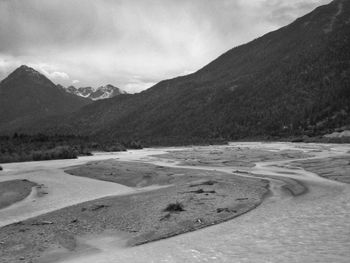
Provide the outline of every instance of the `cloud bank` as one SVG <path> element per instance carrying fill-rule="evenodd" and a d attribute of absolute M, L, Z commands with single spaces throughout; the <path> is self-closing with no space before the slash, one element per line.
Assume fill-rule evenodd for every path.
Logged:
<path fill-rule="evenodd" d="M 230 49 L 289 23 L 320 5 L 329 3 L 330 0 L 225 0 L 131 0 L 0 0 L 0 80 L 21 64 L 27 64 L 42 72 L 56 83 L 61 83 L 65 85 L 98 86 L 110 83 L 131 92 L 137 92 L 147 88 L 162 80 L 195 71 Z"/>

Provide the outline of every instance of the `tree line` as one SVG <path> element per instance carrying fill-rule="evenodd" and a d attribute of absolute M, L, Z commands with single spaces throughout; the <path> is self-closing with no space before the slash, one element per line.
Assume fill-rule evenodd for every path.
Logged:
<path fill-rule="evenodd" d="M 96 151 L 106 151 L 110 152 L 125 151 L 129 148 L 138 149 L 142 148 L 142 146 L 139 142 L 132 140 L 127 141 L 107 140 L 85 136 L 69 135 L 57 135 L 34 134 L 34 135 L 14 133 L 12 136 L 0 136 L 0 163 L 47 160 L 58 159 L 71 159 L 76 158 L 81 155 L 91 155 L 91 152 Z"/>

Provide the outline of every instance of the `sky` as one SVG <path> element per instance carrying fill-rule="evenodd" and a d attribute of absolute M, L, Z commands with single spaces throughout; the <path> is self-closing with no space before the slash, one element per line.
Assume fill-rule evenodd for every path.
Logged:
<path fill-rule="evenodd" d="M 160 81 L 196 71 L 228 50 L 286 25 L 320 5 L 328 4 L 332 0 L 0 0 L 0 81 L 17 67 L 24 64 L 30 66 L 44 74 L 54 82 L 67 86 L 72 85 L 79 87 L 88 86 L 97 87 L 102 85 L 111 84 L 132 93 L 139 92 L 152 86 Z"/>

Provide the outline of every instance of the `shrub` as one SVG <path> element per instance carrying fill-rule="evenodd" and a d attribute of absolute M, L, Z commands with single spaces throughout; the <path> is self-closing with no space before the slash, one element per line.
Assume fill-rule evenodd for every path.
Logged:
<path fill-rule="evenodd" d="M 109 152 L 115 152 L 126 151 L 126 149 L 123 145 L 118 143 L 113 143 L 115 144 L 108 145 L 103 148 L 104 151 Z"/>
<path fill-rule="evenodd" d="M 3 170 L 2 166 L 0 166 L 0 171 Z"/>
<path fill-rule="evenodd" d="M 69 135 L 47 135 L 39 134 L 35 135 L 15 134 L 12 136 L 0 136 L 0 163 L 47 160 L 56 159 L 64 159 L 77 158 L 78 155 L 91 155 L 91 151 L 110 151 L 115 152 L 122 151 L 126 151 L 127 143 L 121 142 L 117 140 L 110 140 L 102 138 L 88 137 Z M 143 147 L 136 141 L 128 142 L 132 147 L 137 148 Z"/>
<path fill-rule="evenodd" d="M 185 211 L 182 203 L 181 203 L 177 201 L 176 203 L 172 203 L 167 206 L 164 210 L 164 211 L 169 212 L 178 212 Z"/>
<path fill-rule="evenodd" d="M 132 141 L 128 143 L 127 142 L 126 146 L 131 149 L 141 149 L 143 148 L 142 144 L 138 141 Z"/>
<path fill-rule="evenodd" d="M 60 159 L 72 159 L 77 158 L 78 154 L 77 150 L 69 146 L 59 146 L 49 150 L 46 150 L 34 151 L 30 154 L 32 155 L 32 160 L 37 161 L 43 160 Z"/>

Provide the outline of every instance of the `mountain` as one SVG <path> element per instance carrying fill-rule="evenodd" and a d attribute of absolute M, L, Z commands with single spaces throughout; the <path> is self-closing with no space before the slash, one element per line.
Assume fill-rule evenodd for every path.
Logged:
<path fill-rule="evenodd" d="M 43 75 L 31 68 L 23 65 L 10 74 L 7 78 L 0 82 L 0 130 L 13 126 L 11 125 L 20 126 L 29 123 L 47 116 L 58 115 L 73 112 L 88 104 L 89 100 L 84 99 L 67 93 Z"/>
<path fill-rule="evenodd" d="M 170 144 L 187 143 L 220 139 L 231 140 L 247 138 L 264 138 L 268 136 L 286 137 L 303 134 L 316 135 L 350 123 L 350 1 L 336 0 L 329 4 L 318 8 L 289 25 L 246 44 L 230 50 L 195 73 L 185 76 L 163 81 L 143 92 L 133 95 L 121 95 L 109 100 L 102 100 L 86 106 L 72 115 L 61 116 L 59 125 L 50 120 L 25 128 L 29 131 L 37 132 L 40 125 L 40 131 L 68 133 L 76 133 L 123 139 L 137 138 L 152 144 Z"/>
<path fill-rule="evenodd" d="M 93 100 L 97 100 L 109 98 L 113 98 L 114 97 L 122 94 L 126 94 L 126 92 L 112 85 L 108 84 L 108 85 L 97 88 L 94 92 L 90 94 L 89 98 L 90 98 Z"/>
<path fill-rule="evenodd" d="M 112 85 L 108 84 L 109 85 L 99 87 L 95 89 L 91 87 L 83 87 L 77 88 L 73 86 L 70 86 L 65 90 L 69 93 L 93 100 L 98 100 L 110 98 L 123 94 L 126 94 L 126 92 Z"/>
<path fill-rule="evenodd" d="M 88 98 L 90 94 L 94 92 L 94 89 L 91 87 L 83 87 L 77 88 L 74 86 L 70 86 L 66 88 L 63 87 L 65 90 L 67 92 L 81 97 Z"/>

